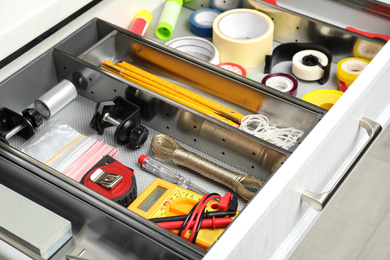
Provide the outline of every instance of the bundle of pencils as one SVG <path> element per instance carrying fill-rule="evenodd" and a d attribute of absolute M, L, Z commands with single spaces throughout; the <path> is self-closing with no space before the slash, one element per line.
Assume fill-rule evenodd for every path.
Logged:
<path fill-rule="evenodd" d="M 161 78 L 153 74 L 139 68 L 124 61 L 115 63 L 110 61 L 105 60 L 102 63 L 101 67 L 105 70 L 148 89 L 163 96 L 195 110 L 206 115 L 226 123 L 235 127 L 239 126 L 244 116 L 243 115 L 220 104 L 195 93 Z"/>

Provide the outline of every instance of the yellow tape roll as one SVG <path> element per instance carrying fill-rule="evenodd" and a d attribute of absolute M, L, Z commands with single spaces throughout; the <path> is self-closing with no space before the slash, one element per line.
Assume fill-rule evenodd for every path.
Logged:
<path fill-rule="evenodd" d="M 311 91 L 303 96 L 302 99 L 303 100 L 323 108 L 328 110 L 336 103 L 338 99 L 342 96 L 343 92 L 335 90 L 325 89 L 321 89 L 319 90 Z"/>
<path fill-rule="evenodd" d="M 361 73 L 364 69 L 369 63 L 369 61 L 359 58 L 347 58 L 338 62 L 337 67 L 337 71 L 336 75 L 339 80 L 346 83 L 347 84 L 352 84 L 354 81 Z"/>
<path fill-rule="evenodd" d="M 224 12 L 217 17 L 213 23 L 213 42 L 219 50 L 221 62 L 231 62 L 239 64 L 246 68 L 256 67 L 264 63 L 266 55 L 270 55 L 272 53 L 272 49 L 274 25 L 272 20 L 265 14 L 255 10 L 241 8 Z"/>
<path fill-rule="evenodd" d="M 361 58 L 370 61 L 376 56 L 378 52 L 382 49 L 383 45 L 377 43 L 371 42 L 364 40 L 360 39 L 359 38 L 354 45 L 353 50 L 353 56 Z"/>

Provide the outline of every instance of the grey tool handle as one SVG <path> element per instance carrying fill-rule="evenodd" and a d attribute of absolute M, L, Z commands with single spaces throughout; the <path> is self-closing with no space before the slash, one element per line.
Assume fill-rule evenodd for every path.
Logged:
<path fill-rule="evenodd" d="M 354 159 L 348 166 L 346 170 L 336 182 L 330 190 L 326 192 L 320 193 L 316 193 L 305 190 L 301 195 L 301 199 L 306 202 L 314 209 L 318 211 L 322 211 L 326 206 L 333 196 L 337 191 L 345 180 L 368 150 L 375 140 L 379 135 L 382 129 L 381 125 L 373 121 L 363 117 L 360 121 L 359 125 L 364 128 L 368 132 L 369 138 L 365 144 Z"/>

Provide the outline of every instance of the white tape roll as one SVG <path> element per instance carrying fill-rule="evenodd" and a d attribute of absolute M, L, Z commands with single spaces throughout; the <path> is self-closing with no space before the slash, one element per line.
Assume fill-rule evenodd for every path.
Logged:
<path fill-rule="evenodd" d="M 324 67 L 328 64 L 328 60 L 327 56 L 323 53 L 319 51 L 313 50 L 304 50 L 299 52 L 298 52 L 293 56 L 292 63 L 292 71 L 295 76 L 300 79 L 308 81 L 314 81 L 318 80 L 322 78 L 324 74 L 324 68 L 322 68 L 318 65 L 314 65 L 313 62 L 311 64 L 310 62 L 306 63 L 305 60 L 309 60 L 314 61 L 309 57 L 314 57 L 314 59 L 317 59 L 320 64 Z"/>
<path fill-rule="evenodd" d="M 211 63 L 216 65 L 220 63 L 219 58 L 219 52 L 215 45 L 211 42 L 202 38 L 193 36 L 194 37 L 190 36 L 186 37 L 181 37 L 171 40 L 165 44 L 170 47 L 178 50 L 200 59 Z"/>
<path fill-rule="evenodd" d="M 219 50 L 221 62 L 231 62 L 239 64 L 246 68 L 256 67 L 264 63 L 266 55 L 270 55 L 272 52 L 273 34 L 274 26 L 273 21 L 266 15 L 258 11 L 250 9 L 245 9 L 241 8 L 224 12 L 215 19 L 213 25 L 213 42 Z"/>

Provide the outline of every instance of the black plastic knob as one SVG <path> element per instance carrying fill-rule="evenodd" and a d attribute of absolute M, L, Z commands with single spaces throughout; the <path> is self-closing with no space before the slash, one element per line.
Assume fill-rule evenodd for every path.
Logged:
<path fill-rule="evenodd" d="M 145 127 L 141 125 L 137 125 L 132 131 L 129 137 L 128 143 L 130 147 L 134 148 L 138 148 L 142 146 L 144 144 L 148 137 L 149 132 Z"/>
<path fill-rule="evenodd" d="M 32 108 L 26 108 L 26 109 L 22 111 L 22 115 L 29 121 L 34 128 L 36 128 L 43 124 L 43 119 L 41 115 L 40 115 L 36 109 Z"/>

